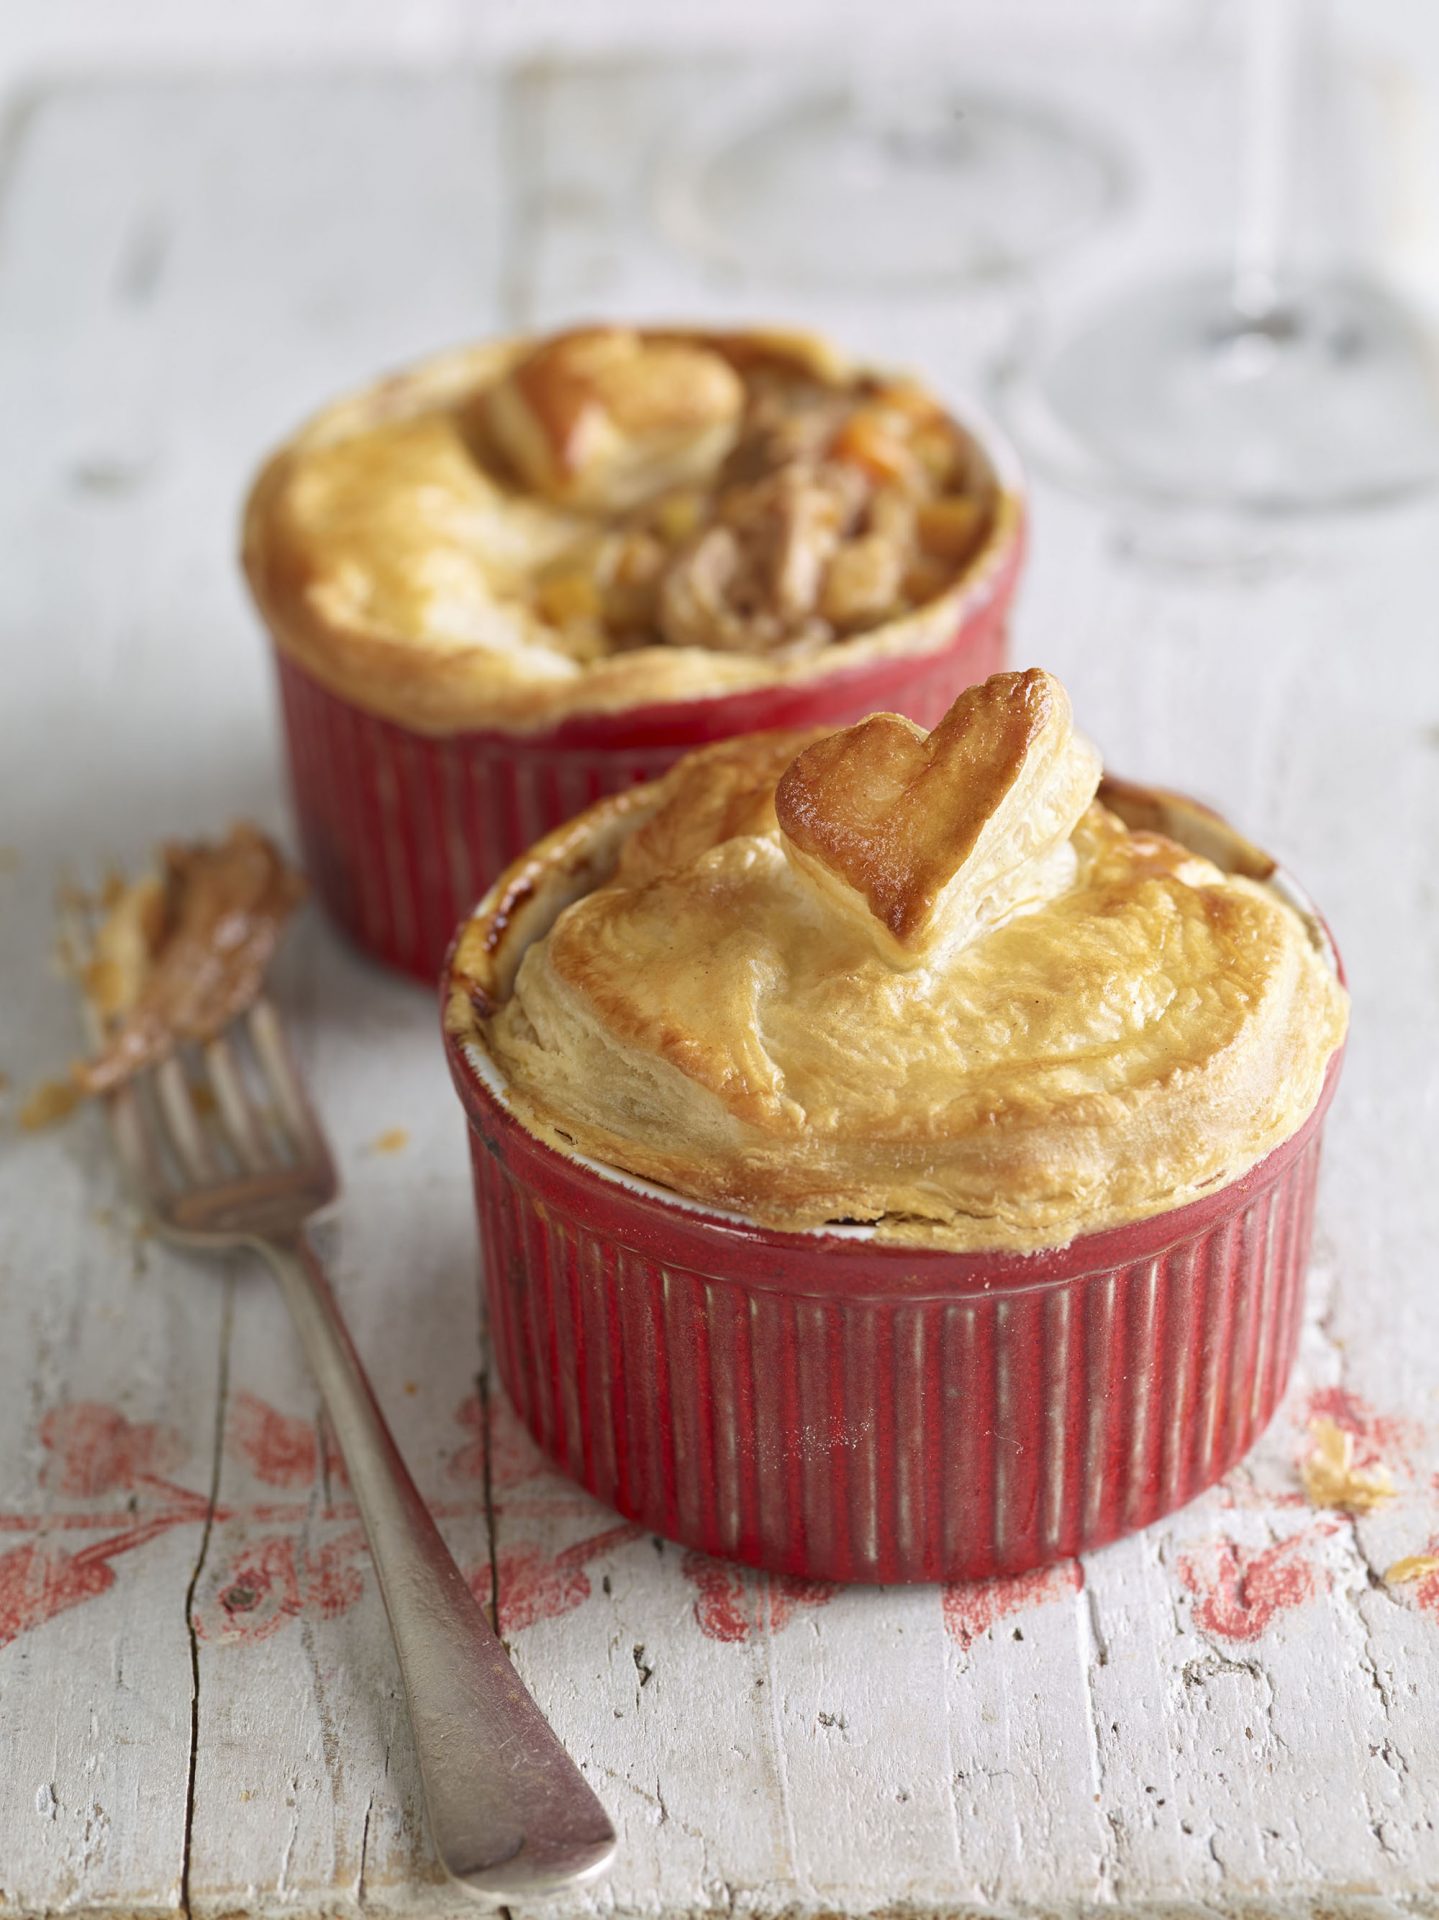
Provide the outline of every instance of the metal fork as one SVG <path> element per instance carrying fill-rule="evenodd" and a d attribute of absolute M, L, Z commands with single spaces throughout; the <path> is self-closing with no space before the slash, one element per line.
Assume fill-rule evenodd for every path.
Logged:
<path fill-rule="evenodd" d="M 262 999 L 221 1037 L 194 1051 L 210 1098 L 198 1101 L 185 1067 L 175 1055 L 107 1097 L 106 1105 L 122 1161 L 165 1238 L 198 1251 L 246 1246 L 265 1257 L 280 1282 L 338 1442 L 365 1529 L 399 1658 L 434 1846 L 450 1878 L 477 1894 L 504 1901 L 543 1896 L 591 1879 L 607 1868 L 616 1847 L 615 1831 L 599 1802 L 530 1697 L 446 1547 L 399 1454 L 304 1227 L 337 1196 L 338 1184 L 330 1154 L 273 1007 Z"/>

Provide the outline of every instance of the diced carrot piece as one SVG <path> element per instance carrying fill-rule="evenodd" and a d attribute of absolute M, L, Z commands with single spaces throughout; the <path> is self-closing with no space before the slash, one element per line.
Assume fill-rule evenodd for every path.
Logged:
<path fill-rule="evenodd" d="M 857 409 L 838 431 L 830 449 L 831 457 L 858 467 L 877 480 L 894 482 L 912 488 L 917 480 L 916 461 L 903 435 L 902 423 L 892 412 L 875 407 Z"/>

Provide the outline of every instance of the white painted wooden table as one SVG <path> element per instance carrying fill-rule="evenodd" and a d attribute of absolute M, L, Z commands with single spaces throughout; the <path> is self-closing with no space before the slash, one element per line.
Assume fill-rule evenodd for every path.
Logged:
<path fill-rule="evenodd" d="M 462 1134 L 426 997 L 363 966 L 309 915 L 279 985 L 336 1139 L 349 1193 L 331 1248 L 338 1290 L 406 1451 L 462 1564 L 497 1603 L 517 1664 L 617 1818 L 623 1849 L 612 1877 L 574 1910 L 629 1914 L 1127 1910 L 1391 1915 L 1439 1912 L 1439 1579 L 1386 1587 L 1383 1570 L 1439 1535 L 1439 675 L 1436 507 L 1249 543 L 1237 560 L 1040 487 L 1015 659 L 1057 669 L 1116 767 L 1213 796 L 1301 873 L 1331 914 L 1353 975 L 1354 1045 L 1332 1127 L 1300 1377 L 1275 1428 L 1227 1486 L 1148 1534 L 1051 1573 L 987 1590 L 838 1591 L 746 1575 L 637 1534 L 541 1467 L 486 1372 Z M 243 813 L 284 826 L 266 659 L 232 565 L 237 501 L 256 455 L 315 400 L 413 352 L 492 328 L 594 313 L 792 312 L 958 384 L 976 381 L 1022 296 L 841 304 L 706 280 L 647 224 L 642 185 L 666 128 L 715 89 L 713 73 L 542 68 L 517 75 L 95 83 L 39 92 L 12 126 L 0 219 L 0 979 L 0 1303 L 0 1912 L 450 1913 L 428 1853 L 395 1670 L 373 1577 L 275 1293 L 257 1269 L 192 1266 L 136 1233 L 95 1115 L 34 1135 L 15 1124 L 24 1095 L 78 1046 L 70 993 L 48 970 L 55 880 Z M 1030 73 L 1101 111 L 1151 176 L 1120 221 L 1069 269 L 1069 285 L 1202 247 L 1226 215 L 1215 143 L 1190 140 L 1223 95 L 1192 48 L 1142 71 L 1095 47 Z M 1325 1412 L 1392 1471 L 1397 1495 L 1358 1521 L 1307 1504 L 1295 1466 Z M 1334 210 L 1422 286 L 1436 210 L 1406 198 L 1402 223 L 1376 226 L 1362 191 Z M 1396 89 L 1356 82 L 1345 138 L 1380 160 Z"/>

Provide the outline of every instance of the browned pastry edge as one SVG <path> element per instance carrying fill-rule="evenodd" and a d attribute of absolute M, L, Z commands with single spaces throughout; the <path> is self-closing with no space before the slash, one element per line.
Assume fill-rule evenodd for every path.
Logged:
<path fill-rule="evenodd" d="M 427 647 L 408 635 L 317 608 L 294 561 L 270 539 L 270 522 L 299 456 L 391 422 L 454 406 L 503 377 L 536 343 L 527 337 L 456 349 L 392 375 L 321 410 L 266 460 L 248 496 L 243 517 L 241 559 L 253 597 L 277 647 L 322 685 L 349 702 L 423 734 L 440 736 L 477 729 L 536 734 L 575 716 L 617 714 L 634 707 L 802 684 L 882 660 L 924 657 L 951 646 L 967 614 L 986 599 L 995 576 L 1012 558 L 1023 517 L 1019 497 L 1000 486 L 987 536 L 948 588 L 913 612 L 796 658 L 717 652 L 699 647 L 645 646 L 557 670 L 551 659 L 542 673 L 480 647 Z M 658 340 L 710 344 L 740 368 L 771 361 L 834 384 L 861 377 L 862 370 L 820 337 L 796 331 L 659 327 L 645 330 Z"/>
<path fill-rule="evenodd" d="M 911 942 L 932 916 L 939 894 L 974 851 L 980 835 L 1012 788 L 1027 756 L 1050 719 L 1055 702 L 1047 675 L 1033 670 L 997 676 L 964 692 L 930 734 L 897 715 L 881 713 L 822 738 L 796 756 L 779 781 L 774 800 L 778 822 L 787 840 L 858 892 L 871 912 L 901 945 Z"/>

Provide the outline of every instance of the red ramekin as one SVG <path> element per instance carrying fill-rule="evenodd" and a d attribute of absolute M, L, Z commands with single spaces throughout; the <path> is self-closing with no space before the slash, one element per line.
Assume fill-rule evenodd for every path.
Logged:
<path fill-rule="evenodd" d="M 541 732 L 469 731 L 433 736 L 379 715 L 323 685 L 276 643 L 275 650 L 290 786 L 304 865 L 318 898 L 346 934 L 370 956 L 427 982 L 436 980 L 454 925 L 505 867 L 534 842 L 605 794 L 654 778 L 694 747 L 747 732 L 815 726 L 843 727 L 877 710 L 897 711 L 929 729 L 939 721 L 959 692 L 1004 667 L 1006 627 L 1025 549 L 1020 484 L 1015 458 L 992 429 L 966 415 L 957 415 L 985 452 L 1006 503 L 998 525 L 957 594 L 957 625 L 947 643 L 815 673 L 804 681 L 575 717 Z"/>
<path fill-rule="evenodd" d="M 469 1121 L 490 1333 L 505 1389 L 540 1447 L 592 1493 L 649 1529 L 705 1552 L 796 1575 L 866 1583 L 974 1579 L 1022 1571 L 1102 1545 L 1186 1503 L 1220 1478 L 1253 1444 L 1283 1396 L 1299 1338 L 1323 1121 L 1339 1076 L 1342 1050 L 1331 1060 L 1318 1103 L 1298 1132 L 1236 1181 L 1172 1212 L 1034 1254 L 958 1254 L 878 1242 L 868 1229 L 778 1232 L 697 1207 L 658 1187 L 556 1150 L 534 1137 L 507 1108 L 492 1062 L 446 1032 L 452 1073 Z M 1270 880 L 1311 922 L 1338 968 L 1323 922 L 1283 874 Z"/>

